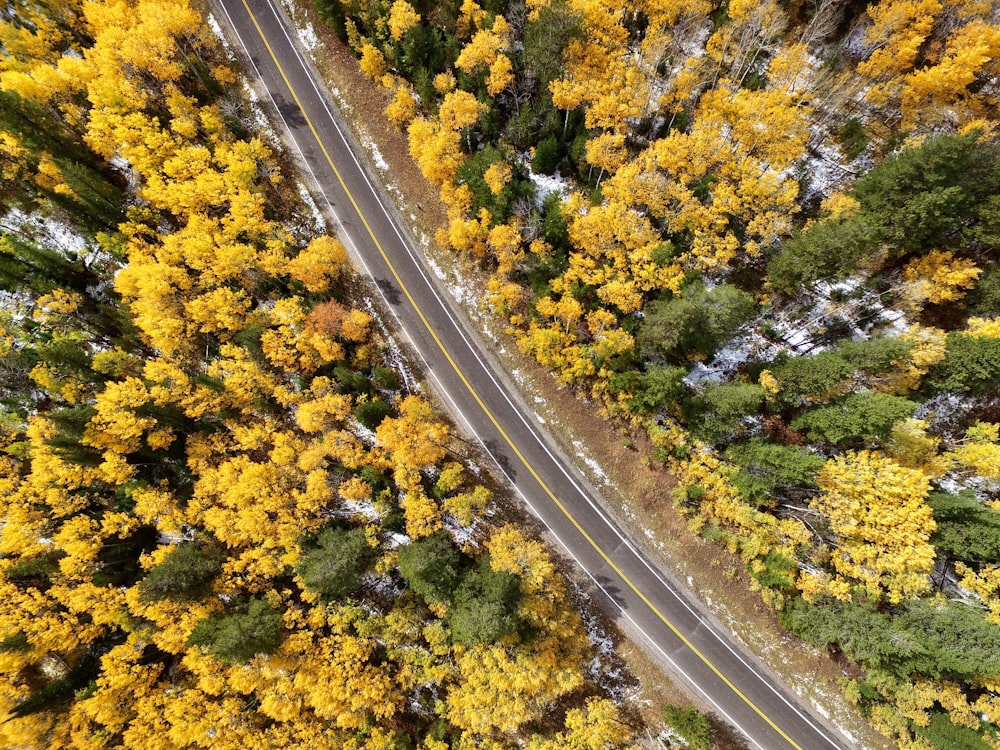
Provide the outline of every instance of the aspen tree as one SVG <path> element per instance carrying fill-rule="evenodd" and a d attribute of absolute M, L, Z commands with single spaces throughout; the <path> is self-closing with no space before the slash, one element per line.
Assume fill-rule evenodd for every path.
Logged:
<path fill-rule="evenodd" d="M 810 504 L 828 518 L 835 540 L 831 561 L 839 581 L 858 585 L 874 599 L 897 603 L 928 590 L 935 551 L 928 541 L 936 526 L 931 511 L 925 500 L 929 487 L 928 477 L 921 471 L 907 468 L 876 452 L 863 451 L 846 453 L 829 461 L 819 473 L 818 482 L 823 493 Z"/>

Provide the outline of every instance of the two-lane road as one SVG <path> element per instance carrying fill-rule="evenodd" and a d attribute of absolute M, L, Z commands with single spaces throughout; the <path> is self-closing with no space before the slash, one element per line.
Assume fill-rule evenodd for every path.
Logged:
<path fill-rule="evenodd" d="M 553 444 L 511 398 L 452 305 L 441 295 L 405 230 L 401 229 L 384 191 L 366 173 L 334 108 L 295 40 L 295 33 L 273 0 L 213 0 L 219 19 L 228 25 L 227 36 L 237 40 L 250 74 L 258 77 L 280 119 L 286 140 L 311 176 L 322 209 L 343 228 L 342 239 L 371 278 L 457 420 L 476 436 L 501 471 L 561 545 L 606 594 L 613 616 L 625 619 L 647 639 L 641 645 L 687 680 L 689 689 L 746 736 L 750 745 L 761 750 L 829 750 L 848 746 L 777 683 L 679 592 L 675 591 L 595 500 L 595 491 L 564 467 Z"/>

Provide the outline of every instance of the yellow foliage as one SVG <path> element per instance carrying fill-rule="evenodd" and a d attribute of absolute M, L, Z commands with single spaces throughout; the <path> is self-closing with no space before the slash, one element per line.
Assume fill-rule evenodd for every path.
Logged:
<path fill-rule="evenodd" d="M 918 470 L 908 468 L 883 455 L 870 451 L 852 452 L 831 459 L 821 470 L 817 480 L 823 492 L 809 504 L 822 513 L 829 521 L 837 546 L 832 555 L 833 568 L 841 579 L 859 584 L 872 598 L 896 603 L 929 590 L 935 552 L 928 539 L 937 527 L 925 499 L 930 485 L 927 475 Z"/>
<path fill-rule="evenodd" d="M 393 124 L 402 129 L 410 123 L 416 115 L 418 106 L 412 88 L 404 83 L 397 86 L 392 100 L 385 110 L 386 115 Z"/>
<path fill-rule="evenodd" d="M 943 57 L 934 64 L 913 71 L 903 80 L 900 101 L 903 128 L 912 128 L 919 123 L 934 124 L 942 119 L 963 125 L 982 115 L 991 102 L 981 94 L 972 92 L 970 88 L 977 80 L 997 74 L 1000 57 L 1000 27 L 977 18 L 954 31 L 949 37 Z"/>
<path fill-rule="evenodd" d="M 873 24 L 865 31 L 865 42 L 874 48 L 868 58 L 858 66 L 858 72 L 875 79 L 907 70 L 913 66 L 919 49 L 929 34 L 943 6 L 939 0 L 893 0 L 872 6 L 868 12 Z"/>
<path fill-rule="evenodd" d="M 433 82 L 434 89 L 440 94 L 445 94 L 453 90 L 457 83 L 456 78 L 450 69 L 446 71 L 438 74 L 434 77 Z"/>
<path fill-rule="evenodd" d="M 406 396 L 398 405 L 399 417 L 386 417 L 376 428 L 376 439 L 383 448 L 391 453 L 398 483 L 405 488 L 412 487 L 412 478 L 416 472 L 441 460 L 446 454 L 446 445 L 450 435 L 448 425 L 438 420 L 428 403 L 416 396 Z"/>
<path fill-rule="evenodd" d="M 446 497 L 442 504 L 442 509 L 456 517 L 459 523 L 465 525 L 471 525 L 474 521 L 491 502 L 493 495 L 488 489 L 480 485 L 476 485 L 471 490 Z"/>
<path fill-rule="evenodd" d="M 482 67 L 491 68 L 497 59 L 500 52 L 506 45 L 506 41 L 497 31 L 484 29 L 475 33 L 470 41 L 464 45 L 455 62 L 455 67 L 467 73 L 472 73 L 478 68 Z M 498 16 L 496 20 L 501 20 L 503 16 Z"/>
<path fill-rule="evenodd" d="M 975 317 L 971 317 L 968 321 L 967 326 L 966 335 L 978 338 L 1000 338 L 1000 317 L 986 319 Z"/>
<path fill-rule="evenodd" d="M 327 235 L 321 235 L 311 240 L 307 246 L 288 262 L 288 272 L 292 278 L 303 283 L 309 292 L 316 293 L 327 291 L 332 281 L 337 279 L 347 261 L 346 251 L 339 241 Z"/>
<path fill-rule="evenodd" d="M 459 144 L 459 133 L 438 123 L 418 118 L 412 121 L 408 128 L 410 154 L 416 161 L 423 175 L 433 184 L 439 187 L 452 182 L 459 165 L 464 161 Z M 456 93 L 449 92 L 448 97 Z"/>
<path fill-rule="evenodd" d="M 861 208 L 860 202 L 850 196 L 840 192 L 834 192 L 821 202 L 821 211 L 827 214 L 832 218 L 848 218 L 856 214 Z"/>
<path fill-rule="evenodd" d="M 588 698 L 584 708 L 573 709 L 566 713 L 565 730 L 551 739 L 536 737 L 529 743 L 528 750 L 613 750 L 617 748 L 632 747 L 629 743 L 632 733 L 615 704 L 605 698 Z"/>
<path fill-rule="evenodd" d="M 772 374 L 770 370 L 765 369 L 760 374 L 758 380 L 759 385 L 767 392 L 773 395 L 777 395 L 780 391 L 780 385 L 776 377 Z"/>
<path fill-rule="evenodd" d="M 390 34 L 394 40 L 399 41 L 408 30 L 419 23 L 421 19 L 420 14 L 405 0 L 395 0 L 390 8 L 388 23 Z"/>
<path fill-rule="evenodd" d="M 988 618 L 1000 627 L 1000 566 L 994 565 L 985 565 L 978 571 L 962 563 L 955 563 L 956 572 L 960 577 L 960 585 L 978 595 L 981 601 L 988 609 Z"/>
<path fill-rule="evenodd" d="M 406 522 L 406 534 L 415 540 L 428 536 L 441 528 L 441 513 L 440 509 L 434 500 L 428 497 L 419 484 L 419 476 L 413 481 L 406 479 L 400 483 L 401 473 L 397 468 L 396 475 L 398 482 L 407 489 L 400 503 Z"/>
<path fill-rule="evenodd" d="M 947 352 L 946 333 L 942 330 L 917 323 L 910 326 L 900 337 L 914 344 L 904 361 L 896 363 L 899 369 L 884 377 L 882 382 L 878 384 L 879 390 L 892 393 L 904 393 L 917 388 L 922 377 L 936 364 L 944 360 Z"/>
<path fill-rule="evenodd" d="M 922 471 L 930 476 L 938 477 L 944 474 L 950 466 L 950 461 L 938 454 L 941 439 L 927 435 L 928 422 L 910 417 L 893 425 L 887 450 L 888 455 L 905 467 Z"/>
<path fill-rule="evenodd" d="M 1000 480 L 1000 425 L 996 424 L 978 422 L 966 432 L 966 441 L 949 455 L 962 466 L 983 477 L 994 480 Z"/>
<path fill-rule="evenodd" d="M 489 74 L 486 81 L 488 93 L 492 96 L 498 95 L 514 81 L 515 76 L 513 70 L 513 64 L 508 56 L 499 54 L 489 68 Z"/>
<path fill-rule="evenodd" d="M 499 161 L 490 165 L 484 173 L 483 177 L 492 194 L 499 195 L 510 179 L 512 174 L 511 166 L 507 162 Z"/>
<path fill-rule="evenodd" d="M 460 39 L 466 39 L 479 28 L 481 28 L 484 21 L 487 17 L 487 13 L 473 0 L 463 0 L 460 9 L 460 14 L 456 22 L 456 36 Z"/>
<path fill-rule="evenodd" d="M 462 90 L 454 90 L 444 95 L 439 110 L 439 121 L 442 128 L 448 131 L 457 131 L 477 123 L 481 113 L 482 106 L 473 94 Z"/>
<path fill-rule="evenodd" d="M 363 73 L 374 80 L 378 80 L 384 75 L 387 70 L 387 65 L 383 55 L 379 49 L 370 43 L 366 42 L 361 49 L 361 55 L 359 61 L 359 65 Z"/>
<path fill-rule="evenodd" d="M 971 288 L 982 272 L 972 261 L 961 258 L 955 258 L 950 251 L 933 251 L 916 259 L 904 266 L 902 277 L 907 284 L 904 293 L 904 298 L 909 305 L 916 308 L 924 301 L 936 304 L 958 300 L 965 296 L 965 290 Z"/>

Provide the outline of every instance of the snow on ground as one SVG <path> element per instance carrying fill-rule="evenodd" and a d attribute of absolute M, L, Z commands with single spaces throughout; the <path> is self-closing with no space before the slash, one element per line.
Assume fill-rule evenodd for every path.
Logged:
<path fill-rule="evenodd" d="M 206 22 L 211 29 L 213 33 L 219 40 L 226 52 L 229 59 L 231 60 L 235 59 L 233 51 L 223 33 L 221 26 L 213 14 L 209 13 L 206 17 Z"/>
<path fill-rule="evenodd" d="M 411 540 L 408 535 L 396 532 L 394 532 L 389 534 L 387 542 L 387 547 L 390 549 L 394 549 L 399 547 L 408 545 Z"/>
<path fill-rule="evenodd" d="M 76 233 L 68 226 L 52 218 L 33 213 L 27 214 L 16 208 L 7 212 L 0 220 L 0 229 L 13 233 L 22 233 L 42 243 L 47 247 L 59 250 L 68 256 L 86 257 L 91 249 L 84 237 Z"/>
<path fill-rule="evenodd" d="M 379 170 L 383 172 L 389 172 L 389 166 L 375 143 L 373 139 L 367 139 L 367 143 L 372 161 Z"/>
<path fill-rule="evenodd" d="M 479 546 L 476 536 L 476 530 L 478 522 L 470 526 L 465 526 L 458 523 L 451 515 L 447 513 L 443 515 L 443 525 L 445 529 L 449 534 L 456 545 L 463 548 L 468 547 L 478 548 Z M 489 515 L 488 511 L 483 515 Z"/>
<path fill-rule="evenodd" d="M 608 695 L 617 703 L 622 703 L 626 698 L 625 692 L 627 687 L 624 682 L 626 674 L 623 670 L 616 654 L 614 641 L 605 631 L 597 617 L 593 614 L 597 608 L 588 593 L 572 583 L 574 598 L 582 604 L 579 609 L 585 630 L 594 649 L 594 655 L 588 667 L 589 677 L 607 691 Z"/>
<path fill-rule="evenodd" d="M 476 286 L 468 279 L 463 278 L 455 272 L 453 268 L 446 272 L 435 260 L 430 254 L 425 254 L 424 259 L 436 278 L 443 283 L 450 294 L 456 301 L 466 307 L 466 312 L 477 317 L 481 306 L 485 301 L 482 289 Z"/>
<path fill-rule="evenodd" d="M 696 362 L 683 380 L 690 386 L 695 387 L 708 383 L 723 383 L 730 379 L 738 369 L 752 359 L 770 359 L 782 349 L 754 331 L 754 333 L 734 339 L 718 352 L 710 362 Z"/>
<path fill-rule="evenodd" d="M 370 520 L 375 520 L 379 518 L 380 514 L 370 499 L 362 500 L 349 500 L 344 498 L 340 498 L 339 506 L 335 509 L 335 514 L 339 516 L 351 517 L 360 516 Z"/>
<path fill-rule="evenodd" d="M 124 175 L 128 183 L 129 193 L 133 195 L 137 192 L 140 182 L 140 178 L 128 161 L 116 153 L 110 158 L 108 163 L 111 167 Z"/>
<path fill-rule="evenodd" d="M 574 439 L 573 445 L 577 452 L 576 456 L 586 464 L 592 474 L 595 481 L 599 484 L 607 486 L 611 484 L 611 481 L 598 462 L 588 455 L 585 451 L 583 442 Z"/>
<path fill-rule="evenodd" d="M 804 201 L 828 196 L 839 187 L 856 176 L 853 170 L 843 164 L 844 157 L 827 132 L 820 125 L 812 125 L 808 152 L 799 163 L 807 178 L 806 190 L 800 198 Z"/>
<path fill-rule="evenodd" d="M 958 494 L 964 490 L 972 490 L 980 502 L 993 498 L 1000 488 L 1000 482 L 986 477 L 974 475 L 965 475 L 953 471 L 936 480 L 937 486 L 946 493 L 953 494 Z"/>
<path fill-rule="evenodd" d="M 757 329 L 731 339 L 709 362 L 695 362 L 684 381 L 691 386 L 726 382 L 742 367 L 752 361 L 771 361 L 783 352 L 798 356 L 815 354 L 829 348 L 820 342 L 825 331 L 834 323 L 847 325 L 853 339 L 867 339 L 879 330 L 889 335 L 898 335 L 908 330 L 909 322 L 903 311 L 884 305 L 877 292 L 866 287 L 867 280 L 862 277 L 852 277 L 836 282 L 819 281 L 813 285 L 813 302 L 797 309 L 787 308 L 767 319 L 770 334 L 766 337 Z"/>
<path fill-rule="evenodd" d="M 298 36 L 303 45 L 310 54 L 318 47 L 320 43 L 315 31 L 311 23 L 307 23 L 303 26 L 297 26 Z"/>
<path fill-rule="evenodd" d="M 274 143 L 281 143 L 281 140 L 272 126 L 269 119 L 260 103 L 260 98 L 257 93 L 247 80 L 243 78 L 242 83 L 243 92 L 249 107 L 253 126 L 259 131 L 267 133 Z"/>
<path fill-rule="evenodd" d="M 970 400 L 964 399 L 953 393 L 940 393 L 920 404 L 914 415 L 917 419 L 925 419 L 931 423 L 932 429 L 954 431 L 965 419 L 968 412 L 972 405 Z"/>
<path fill-rule="evenodd" d="M 296 181 L 297 189 L 301 200 L 308 209 L 311 216 L 314 222 L 316 232 L 326 233 L 328 230 L 328 225 L 325 217 L 302 181 Z"/>
<path fill-rule="evenodd" d="M 525 165 L 528 170 L 529 179 L 535 184 L 535 203 L 540 210 L 546 198 L 552 193 L 557 193 L 563 198 L 569 195 L 572 190 L 567 180 L 561 177 L 558 173 L 554 176 L 545 174 L 538 174 L 531 171 L 530 162 Z"/>

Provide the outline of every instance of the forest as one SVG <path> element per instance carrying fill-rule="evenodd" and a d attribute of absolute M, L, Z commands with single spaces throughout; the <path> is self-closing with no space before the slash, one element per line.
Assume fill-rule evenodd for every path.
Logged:
<path fill-rule="evenodd" d="M 489 480 L 405 370 L 391 341 L 366 305 L 344 251 L 289 174 L 290 163 L 258 125 L 234 68 L 199 12 L 184 0 L 10 3 L 0 18 L 0 283 L 0 746 L 7 748 L 339 748 L 361 750 L 528 747 L 534 750 L 626 747 L 636 727 L 596 681 L 594 648 L 570 584 L 534 533 L 500 510 Z"/>
<path fill-rule="evenodd" d="M 785 629 L 852 665 L 844 692 L 887 737 L 906 750 L 1000 748 L 1000 199 L 1000 22 L 994 4 L 977 0 L 762 0 L 608 0 L 314 1 L 319 14 L 356 54 L 360 67 L 386 95 L 386 116 L 409 137 L 411 154 L 448 209 L 437 243 L 474 260 L 489 277 L 489 304 L 520 349 L 603 410 L 609 425 L 632 424 L 649 433 L 651 460 L 679 478 L 679 489 L 663 505 L 687 514 L 690 529 L 741 557 L 754 586 Z"/>

